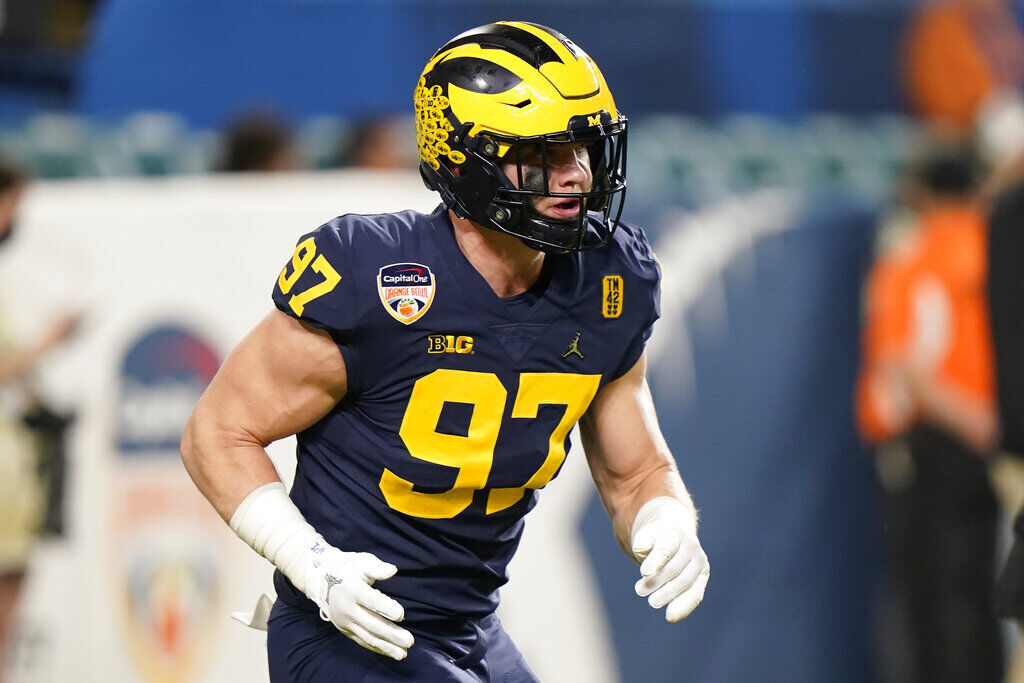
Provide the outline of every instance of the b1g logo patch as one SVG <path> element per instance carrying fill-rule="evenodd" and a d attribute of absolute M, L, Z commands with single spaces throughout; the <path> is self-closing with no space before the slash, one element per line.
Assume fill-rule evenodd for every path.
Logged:
<path fill-rule="evenodd" d="M 435 279 L 429 268 L 421 264 L 409 263 L 401 263 L 388 265 L 380 268 L 378 276 L 378 290 L 382 304 L 389 314 L 403 324 L 410 324 L 424 315 L 433 301 L 435 290 Z"/>
<path fill-rule="evenodd" d="M 428 336 L 428 354 L 452 353 L 459 354 L 473 354 L 474 337 L 439 334 L 433 334 Z"/>

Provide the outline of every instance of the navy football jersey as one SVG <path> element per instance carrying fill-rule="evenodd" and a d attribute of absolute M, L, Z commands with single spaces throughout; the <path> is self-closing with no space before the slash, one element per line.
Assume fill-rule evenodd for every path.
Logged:
<path fill-rule="evenodd" d="M 628 371 L 639 358 L 658 312 L 659 270 L 642 230 L 621 224 L 609 246 L 601 251 L 546 257 L 546 286 L 531 288 L 532 302 L 501 300 L 460 251 L 446 209 L 427 215 L 413 212 L 340 216 L 300 239 L 296 252 L 281 272 L 273 292 L 274 304 L 283 312 L 328 332 L 341 349 L 348 371 L 348 394 L 319 422 L 297 435 L 297 467 L 291 497 L 313 527 L 341 550 L 370 552 L 398 567 L 397 575 L 378 586 L 405 606 L 407 626 L 456 617 L 481 617 L 493 611 L 523 527 L 523 516 L 535 505 L 536 491 L 556 476 L 565 458 L 571 430 L 602 386 Z M 306 600 L 277 572 L 278 593 L 289 602 Z"/>

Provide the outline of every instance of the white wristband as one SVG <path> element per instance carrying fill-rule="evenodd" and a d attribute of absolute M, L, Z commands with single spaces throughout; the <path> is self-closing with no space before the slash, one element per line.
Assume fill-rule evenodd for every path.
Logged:
<path fill-rule="evenodd" d="M 239 538 L 272 563 L 302 592 L 306 594 L 305 575 L 313 550 L 317 545 L 326 546 L 326 542 L 305 519 L 289 497 L 282 482 L 278 481 L 267 484 L 254 490 L 245 498 L 232 515 L 229 525 Z"/>
<path fill-rule="evenodd" d="M 697 524 L 697 514 L 693 507 L 671 496 L 658 496 L 647 501 L 638 511 L 631 528 L 631 539 L 636 537 L 638 530 L 649 522 L 662 515 L 674 517 L 683 521 L 687 529 L 696 534 Z"/>

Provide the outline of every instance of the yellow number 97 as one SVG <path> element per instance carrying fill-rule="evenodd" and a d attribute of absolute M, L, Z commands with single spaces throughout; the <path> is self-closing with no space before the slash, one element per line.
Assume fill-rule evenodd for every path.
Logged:
<path fill-rule="evenodd" d="M 410 516 L 437 519 L 452 518 L 468 507 L 472 501 L 474 491 L 485 487 L 489 475 L 507 393 L 497 376 L 487 373 L 440 369 L 420 379 L 415 383 L 399 433 L 411 456 L 425 461 L 459 469 L 453 489 L 442 493 L 426 493 L 413 491 L 414 484 L 385 469 L 378 485 L 390 507 Z M 445 402 L 468 403 L 474 406 L 467 434 L 462 436 L 439 433 L 435 429 Z"/>
<path fill-rule="evenodd" d="M 283 294 L 288 294 L 306 270 L 312 263 L 312 270 L 324 277 L 324 281 L 317 284 L 305 291 L 291 296 L 288 303 L 297 316 L 301 316 L 304 310 L 305 305 L 311 301 L 333 290 L 341 280 L 341 276 L 337 272 L 322 255 L 317 256 L 314 237 L 309 237 L 297 246 L 292 258 L 292 272 L 289 276 L 287 266 L 281 271 L 278 281 L 278 286 Z"/>
<path fill-rule="evenodd" d="M 400 429 L 399 435 L 413 458 L 459 470 L 452 489 L 438 493 L 413 491 L 415 484 L 385 469 L 378 485 L 389 506 L 402 513 L 420 518 L 445 519 L 454 517 L 469 507 L 476 491 L 487 487 L 508 393 L 497 376 L 491 373 L 440 369 L 419 379 L 414 385 Z M 565 412 L 550 436 L 547 456 L 539 469 L 520 486 L 509 488 L 490 488 L 487 494 L 486 514 L 493 514 L 509 508 L 523 498 L 527 489 L 542 489 L 556 474 L 566 457 L 565 440 L 572 427 L 581 417 L 597 392 L 601 376 L 563 373 L 522 373 L 511 417 L 523 419 L 536 419 L 540 405 L 565 405 Z M 466 436 L 452 435 L 435 431 L 445 402 L 470 404 L 474 408 Z"/>

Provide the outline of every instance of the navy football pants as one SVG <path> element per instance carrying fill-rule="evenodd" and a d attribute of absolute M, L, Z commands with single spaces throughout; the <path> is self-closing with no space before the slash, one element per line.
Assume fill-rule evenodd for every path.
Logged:
<path fill-rule="evenodd" d="M 271 613 L 268 626 L 268 656 L 271 683 L 312 683 L 410 681 L 476 683 L 535 683 L 539 681 L 502 627 L 498 617 L 491 615 L 463 629 L 461 633 L 445 639 L 438 638 L 436 633 L 425 634 L 411 629 L 416 641 L 404 660 L 396 661 L 363 648 L 342 634 L 331 624 L 322 620 L 318 614 L 301 609 L 278 599 Z"/>

